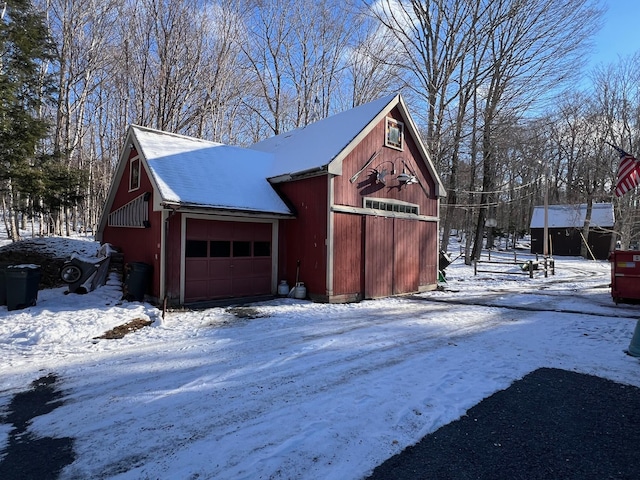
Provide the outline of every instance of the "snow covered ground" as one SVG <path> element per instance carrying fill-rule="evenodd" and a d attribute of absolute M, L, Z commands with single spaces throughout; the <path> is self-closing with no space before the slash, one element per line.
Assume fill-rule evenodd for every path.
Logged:
<path fill-rule="evenodd" d="M 73 437 L 76 460 L 62 472 L 63 479 L 177 479 L 274 479 L 363 478 L 387 458 L 465 413 L 470 407 L 539 367 L 551 367 L 591 374 L 640 387 L 639 359 L 625 355 L 640 313 L 640 305 L 614 305 L 609 290 L 610 264 L 605 262 L 557 258 L 555 276 L 530 278 L 525 275 L 477 274 L 459 259 L 447 268 L 446 291 L 342 305 L 326 305 L 291 299 L 279 299 L 252 306 L 255 319 L 238 317 L 226 308 L 169 312 L 163 321 L 160 311 L 148 304 L 122 301 L 118 279 L 86 295 L 64 295 L 65 288 L 40 291 L 35 307 L 10 312 L 0 306 L 0 412 L 6 409 L 13 394 L 26 389 L 33 380 L 53 372 L 59 377 L 65 404 L 33 420 L 28 432 L 43 437 Z M 117 340 L 95 340 L 107 330 L 138 318 L 152 320 L 153 324 Z M 98 246 L 86 240 L 57 240 L 56 248 L 87 253 Z M 10 425 L 0 425 L 0 452 L 8 442 Z"/>

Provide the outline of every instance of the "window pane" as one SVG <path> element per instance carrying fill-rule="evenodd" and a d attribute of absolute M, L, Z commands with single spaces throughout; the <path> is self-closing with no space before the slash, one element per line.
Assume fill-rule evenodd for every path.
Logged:
<path fill-rule="evenodd" d="M 135 159 L 130 162 L 130 185 L 129 190 L 134 190 L 139 188 L 140 180 L 140 159 Z"/>
<path fill-rule="evenodd" d="M 230 257 L 230 241 L 210 241 L 210 257 Z"/>
<path fill-rule="evenodd" d="M 257 241 L 255 242 L 254 243 L 254 256 L 259 257 L 263 257 L 263 256 L 267 257 L 271 255 L 270 246 L 270 242 L 266 241 Z"/>
<path fill-rule="evenodd" d="M 251 242 L 247 241 L 233 241 L 233 257 L 247 257 L 251 256 Z"/>
<path fill-rule="evenodd" d="M 187 240 L 186 242 L 185 257 L 207 257 L 207 242 L 198 240 Z"/>

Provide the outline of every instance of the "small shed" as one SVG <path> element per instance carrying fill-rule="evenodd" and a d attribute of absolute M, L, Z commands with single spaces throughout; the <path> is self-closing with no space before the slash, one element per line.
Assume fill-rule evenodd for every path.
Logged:
<path fill-rule="evenodd" d="M 282 279 L 292 286 L 303 281 L 310 299 L 326 302 L 346 302 L 429 290 L 437 287 L 439 201 L 445 192 L 401 95 L 391 95 L 263 141 L 244 149 L 138 126 L 130 126 L 100 223 L 98 238 L 122 249 L 126 262 L 144 262 L 153 266 L 153 280 L 148 293 L 150 298 L 178 304 L 275 294 Z"/>
<path fill-rule="evenodd" d="M 579 256 L 583 242 L 583 231 L 587 210 L 587 204 L 578 204 L 576 205 L 548 205 L 547 224 L 549 239 L 549 251 L 554 256 Z M 614 223 L 614 211 L 612 203 L 594 203 L 592 207 L 590 226 L 587 244 L 596 259 L 607 260 L 611 249 Z M 544 226 L 544 206 L 535 206 L 530 224 L 531 238 L 531 253 L 543 254 Z"/>

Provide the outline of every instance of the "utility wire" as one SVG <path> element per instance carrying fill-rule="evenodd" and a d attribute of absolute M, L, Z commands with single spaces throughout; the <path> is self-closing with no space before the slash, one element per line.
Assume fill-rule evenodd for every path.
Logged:
<path fill-rule="evenodd" d="M 489 191 L 469 191 L 456 189 L 452 190 L 457 193 L 464 194 L 480 194 L 484 193 L 489 194 L 505 193 L 511 190 L 518 190 L 529 187 L 535 184 L 544 178 L 544 176 L 541 176 L 528 183 L 517 186 L 507 190 L 503 188 L 501 190 Z M 509 184 L 504 184 L 503 187 L 504 187 Z"/>

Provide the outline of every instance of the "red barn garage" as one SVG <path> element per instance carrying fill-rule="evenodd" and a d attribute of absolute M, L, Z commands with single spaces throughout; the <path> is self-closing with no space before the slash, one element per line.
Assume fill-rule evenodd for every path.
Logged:
<path fill-rule="evenodd" d="M 396 94 L 349 110 L 301 128 L 267 139 L 248 148 L 233 147 L 135 126 L 130 126 L 100 225 L 98 239 L 123 249 L 126 262 L 143 262 L 154 266 L 149 298 L 176 304 L 274 294 L 280 280 L 304 282 L 309 297 L 315 301 L 342 302 L 423 291 L 434 288 L 437 282 L 439 199 L 445 192 L 401 96 Z"/>

